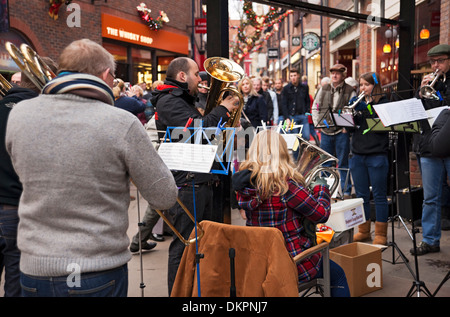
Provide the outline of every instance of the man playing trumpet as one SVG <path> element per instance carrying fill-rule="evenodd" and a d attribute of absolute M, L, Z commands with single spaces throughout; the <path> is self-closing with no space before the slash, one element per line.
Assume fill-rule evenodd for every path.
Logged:
<path fill-rule="evenodd" d="M 450 158 L 439 158 L 432 155 L 431 128 L 425 119 L 421 124 L 422 133 L 416 136 L 414 147 L 418 154 L 422 178 L 424 199 L 422 213 L 422 219 L 423 239 L 417 248 L 416 255 L 422 255 L 431 252 L 440 252 L 441 224 L 441 212 L 443 185 L 447 178 L 450 170 Z M 441 44 L 434 47 L 428 51 L 429 62 L 435 74 L 427 75 L 423 78 L 420 90 L 416 93 L 416 97 L 421 99 L 425 109 L 427 110 L 441 106 L 450 105 L 450 45 L 446 44 Z M 433 82 L 434 76 L 440 76 L 439 80 L 434 82 L 432 88 L 430 82 Z M 427 91 L 432 91 L 431 97 L 424 93 Z M 414 254 L 414 247 L 409 251 Z M 440 79 L 444 77 L 444 82 Z"/>

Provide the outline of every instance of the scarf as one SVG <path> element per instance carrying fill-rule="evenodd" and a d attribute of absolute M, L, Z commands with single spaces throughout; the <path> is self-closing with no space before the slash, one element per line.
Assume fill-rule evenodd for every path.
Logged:
<path fill-rule="evenodd" d="M 64 94 L 68 93 L 87 98 L 99 100 L 110 105 L 114 106 L 114 96 L 110 87 L 102 80 L 100 78 L 93 75 L 82 73 L 66 72 L 62 72 L 43 87 L 42 92 L 44 94 Z"/>

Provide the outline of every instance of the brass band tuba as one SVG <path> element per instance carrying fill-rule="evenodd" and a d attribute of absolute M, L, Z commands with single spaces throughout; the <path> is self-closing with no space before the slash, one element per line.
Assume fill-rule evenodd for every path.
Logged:
<path fill-rule="evenodd" d="M 233 83 L 238 82 L 244 77 L 244 71 L 240 65 L 229 59 L 221 57 L 212 57 L 205 60 L 204 65 L 205 70 L 211 77 L 211 82 L 209 87 L 206 87 L 199 85 L 200 88 L 205 88 L 209 90 L 205 108 L 205 116 L 214 108 L 219 105 L 224 93 L 228 91 L 232 92 L 239 97 L 239 108 L 232 113 L 225 127 L 236 127 L 240 120 L 242 109 L 244 105 L 243 95 L 235 88 L 231 86 Z"/>
<path fill-rule="evenodd" d="M 56 76 L 50 68 L 33 49 L 24 43 L 20 45 L 20 49 L 11 42 L 6 42 L 5 47 L 6 49 L 20 69 L 22 73 L 28 77 L 32 81 L 34 85 L 40 89 L 42 89 L 46 84 L 48 82 Z"/>
<path fill-rule="evenodd" d="M 298 161 L 296 169 L 304 176 L 305 180 L 306 187 L 309 187 L 314 180 L 318 177 L 320 172 L 325 172 L 330 174 L 334 176 L 334 181 L 332 185 L 329 190 L 331 195 L 335 191 L 339 183 L 340 178 L 339 174 L 335 169 L 327 167 L 322 166 L 324 163 L 333 161 L 337 163 L 338 159 L 322 149 L 317 146 L 310 143 L 298 136 L 297 137 L 299 144 L 299 148 Z"/>
<path fill-rule="evenodd" d="M 8 81 L 0 74 L 0 94 L 1 96 L 5 96 L 8 90 L 12 88 L 12 86 L 10 82 Z"/>

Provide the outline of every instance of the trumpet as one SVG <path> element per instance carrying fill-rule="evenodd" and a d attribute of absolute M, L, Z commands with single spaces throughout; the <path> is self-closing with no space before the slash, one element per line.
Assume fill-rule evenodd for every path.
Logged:
<path fill-rule="evenodd" d="M 343 113 L 353 114 L 353 111 L 357 104 L 365 97 L 365 93 L 363 92 L 362 91 L 355 102 L 354 102 L 350 105 L 344 107 L 343 109 Z"/>
<path fill-rule="evenodd" d="M 434 77 L 432 81 L 429 85 L 424 86 L 420 88 L 420 93 L 423 98 L 428 99 L 432 99 L 439 100 L 439 98 L 437 95 L 436 91 L 433 87 L 438 79 L 442 74 L 444 77 L 444 82 L 446 79 L 445 73 L 442 73 L 438 68 L 433 74 Z"/>
<path fill-rule="evenodd" d="M 20 49 L 9 41 L 5 43 L 5 47 L 11 57 L 15 62 L 18 66 L 23 74 L 27 76 L 33 83 L 37 88 L 41 89 L 52 79 L 57 76 L 55 74 L 51 69 L 33 49 L 24 43 L 20 45 Z"/>
<path fill-rule="evenodd" d="M 5 96 L 8 91 L 9 90 L 13 87 L 10 82 L 8 82 L 0 73 L 0 94 L 1 96 Z"/>

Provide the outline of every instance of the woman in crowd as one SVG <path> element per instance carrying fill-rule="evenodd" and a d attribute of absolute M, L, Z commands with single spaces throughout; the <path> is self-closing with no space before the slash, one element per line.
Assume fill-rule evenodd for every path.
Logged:
<path fill-rule="evenodd" d="M 268 113 L 266 104 L 264 98 L 255 91 L 253 87 L 252 81 L 247 77 L 246 77 L 240 81 L 238 85 L 238 91 L 242 93 L 244 99 L 243 116 L 244 118 L 248 118 L 254 128 L 257 128 L 258 126 L 262 126 L 262 121 L 267 122 Z"/>

